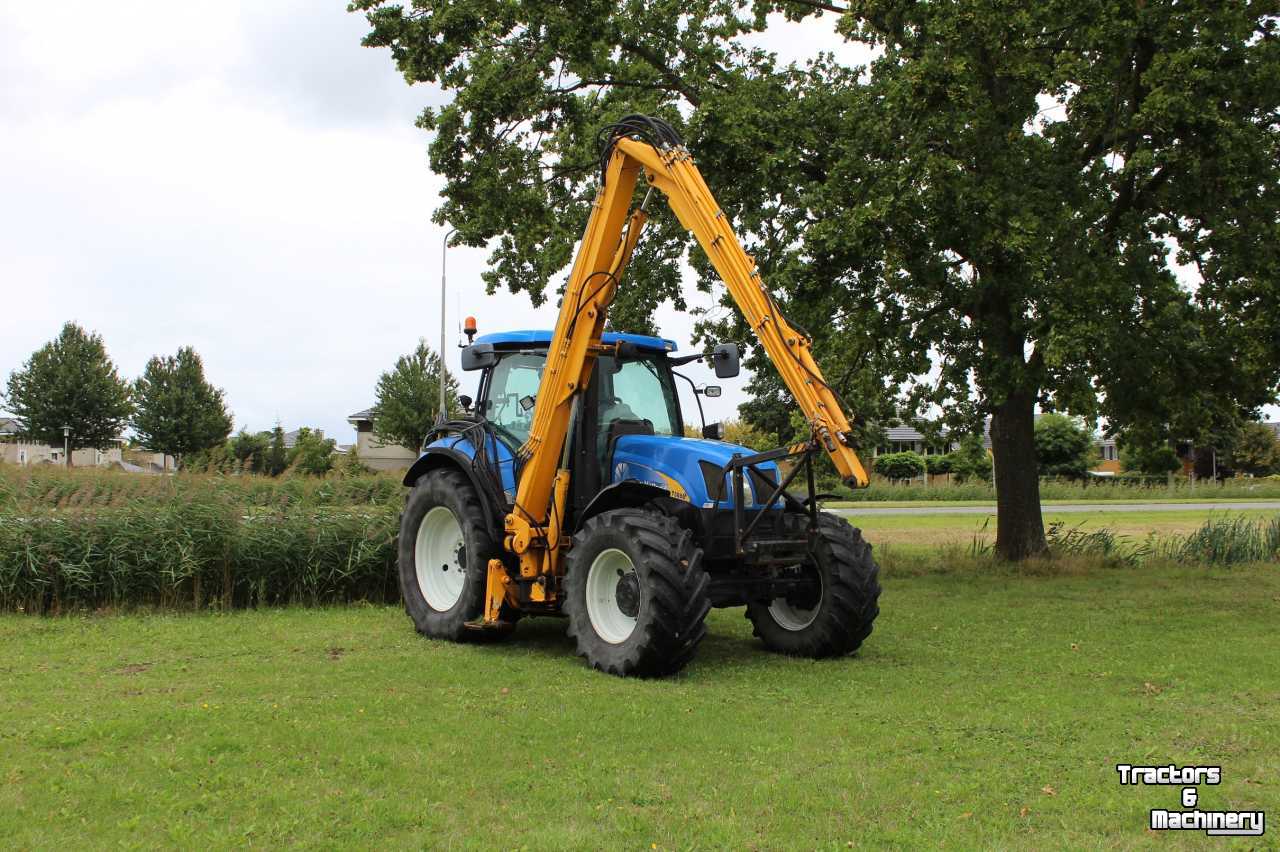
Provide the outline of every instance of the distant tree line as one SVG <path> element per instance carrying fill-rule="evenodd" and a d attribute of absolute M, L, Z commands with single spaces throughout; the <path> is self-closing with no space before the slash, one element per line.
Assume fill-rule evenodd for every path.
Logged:
<path fill-rule="evenodd" d="M 142 376 L 132 383 L 122 378 L 107 353 L 101 336 L 68 321 L 56 338 L 39 349 L 18 369 L 11 373 L 0 402 L 20 423 L 24 433 L 33 440 L 54 446 L 66 445 L 71 452 L 85 448 L 104 449 L 120 438 L 125 427 L 132 427 L 141 446 L 179 459 L 224 442 L 232 429 L 232 417 L 226 407 L 223 391 L 207 382 L 201 358 L 191 347 L 181 347 L 174 356 L 154 356 L 147 364 Z"/>
<path fill-rule="evenodd" d="M 0 405 L 13 414 L 30 440 L 61 448 L 65 440 L 70 451 L 86 448 L 106 449 L 132 428 L 136 445 L 172 457 L 185 469 L 277 476 L 287 471 L 320 476 L 338 467 L 349 473 L 367 471 L 354 448 L 335 462 L 335 442 L 320 431 L 303 427 L 290 447 L 280 424 L 270 431 L 252 432 L 243 429 L 232 437 L 233 419 L 226 405 L 224 392 L 206 380 L 202 359 L 192 347 L 181 347 L 173 356 L 152 356 L 140 377 L 131 383 L 122 377 L 108 355 L 102 337 L 68 321 L 56 338 L 43 346 L 10 375 Z M 417 448 L 429 433 L 438 415 L 440 357 L 422 340 L 412 352 L 399 358 L 393 368 L 381 375 L 376 385 L 375 436 L 382 442 Z M 446 371 L 446 407 L 455 415 L 459 410 L 456 379 Z"/>
<path fill-rule="evenodd" d="M 1081 480 L 1100 462 L 1092 432 L 1076 419 L 1057 413 L 1046 413 L 1037 418 L 1034 429 L 1035 448 L 1038 476 Z M 971 433 L 962 438 L 951 452 L 926 455 L 911 451 L 882 454 L 875 459 L 874 470 L 890 480 L 912 479 L 927 473 L 931 475 L 950 474 L 953 480 L 990 479 L 992 471 L 991 459 L 979 435 Z M 1280 440 L 1270 426 L 1257 421 L 1245 420 L 1222 432 L 1211 447 L 1187 447 L 1198 452 L 1211 451 L 1217 455 L 1217 472 L 1220 477 L 1241 474 L 1253 476 L 1280 474 Z M 1164 476 L 1183 469 L 1183 459 L 1168 440 L 1134 430 L 1118 437 L 1119 464 L 1123 474 L 1145 476 Z"/>

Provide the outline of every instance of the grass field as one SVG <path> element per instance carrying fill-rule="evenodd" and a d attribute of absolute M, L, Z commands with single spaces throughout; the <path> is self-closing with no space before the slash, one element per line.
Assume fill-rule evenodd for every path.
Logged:
<path fill-rule="evenodd" d="M 855 509 L 846 517 L 862 530 L 867 540 L 880 549 L 887 547 L 894 551 L 919 553 L 947 546 L 969 546 L 977 536 L 994 543 L 996 523 L 994 508 L 989 515 L 966 514 L 962 515 L 891 515 L 869 514 L 859 518 Z M 1043 513 L 1045 527 L 1059 521 L 1066 527 L 1080 526 L 1085 530 L 1106 529 L 1138 541 L 1152 533 L 1162 536 L 1190 533 L 1211 517 L 1242 517 L 1250 519 L 1272 518 L 1278 514 L 1276 510 L 1233 510 L 1229 512 L 1207 512 L 1203 510 L 1089 513 L 1054 513 L 1049 506 Z"/>
<path fill-rule="evenodd" d="M 1095 500 L 1091 499 L 1046 499 L 1041 501 L 1042 507 L 1051 507 L 1055 505 L 1098 505 L 1113 506 L 1129 504 L 1195 504 L 1209 502 L 1247 503 L 1251 502 L 1262 503 L 1273 502 L 1280 498 L 1280 494 L 1262 497 L 1221 497 L 1215 494 L 1210 494 L 1202 499 L 1195 497 L 1171 497 L 1157 496 L 1150 498 L 1122 498 Z M 995 508 L 995 499 L 968 499 L 964 500 L 893 500 L 859 501 L 835 500 L 821 502 L 824 508 L 855 508 L 865 505 L 869 508 L 881 509 L 904 508 L 988 507 Z"/>
<path fill-rule="evenodd" d="M 1202 833 L 1160 838 L 1144 831 L 1149 807 L 1177 808 L 1178 788 L 1120 787 L 1115 763 L 1221 763 L 1224 783 L 1201 789 L 1201 806 L 1280 811 L 1280 572 L 1272 565 L 1223 570 L 1173 567 L 1091 571 L 1071 576 L 1019 576 L 998 567 L 967 575 L 886 576 L 882 615 L 865 649 L 852 659 L 822 662 L 783 659 L 761 652 L 739 610 L 714 612 L 699 658 L 678 678 L 654 682 L 620 680 L 591 672 L 572 655 L 560 621 L 529 621 L 503 646 L 460 646 L 421 640 L 397 608 L 371 607 L 143 616 L 0 617 L 0 847 L 308 845 L 491 848 L 840 848 L 866 845 L 1067 848 L 1202 845 Z"/>

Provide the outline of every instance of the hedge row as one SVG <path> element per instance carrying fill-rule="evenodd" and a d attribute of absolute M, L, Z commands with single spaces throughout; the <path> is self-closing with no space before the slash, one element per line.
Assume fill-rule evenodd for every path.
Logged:
<path fill-rule="evenodd" d="M 296 506 L 247 510 L 220 500 L 186 498 L 158 504 L 139 500 L 127 506 L 75 511 L 0 512 L 0 609 L 47 613 L 79 608 L 145 606 L 188 607 L 334 603 L 359 600 L 388 601 L 396 599 L 395 555 L 398 509 L 377 504 L 357 509 Z"/>

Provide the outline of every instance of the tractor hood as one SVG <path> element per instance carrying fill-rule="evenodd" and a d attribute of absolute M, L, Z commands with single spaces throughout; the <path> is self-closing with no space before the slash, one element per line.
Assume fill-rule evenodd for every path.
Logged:
<path fill-rule="evenodd" d="M 699 508 L 732 507 L 732 489 L 730 477 L 723 475 L 718 500 L 710 493 L 718 481 L 714 472 L 730 462 L 735 454 L 750 455 L 757 451 L 722 441 L 674 436 L 633 434 L 621 436 L 616 440 L 609 480 L 614 483 L 631 480 L 655 485 Z M 756 483 L 748 475 L 744 494 L 749 505 L 762 505 L 769 493 L 757 493 Z M 758 469 L 774 482 L 778 482 L 779 472 L 775 462 L 757 464 Z"/>

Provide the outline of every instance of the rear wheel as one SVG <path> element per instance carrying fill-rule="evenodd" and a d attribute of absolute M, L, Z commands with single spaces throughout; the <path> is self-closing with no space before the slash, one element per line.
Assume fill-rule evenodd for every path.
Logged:
<path fill-rule="evenodd" d="M 814 580 L 807 590 L 783 597 L 748 603 L 746 615 L 753 625 L 755 633 L 771 651 L 792 655 L 820 658 L 844 655 L 855 651 L 870 634 L 879 609 L 878 567 L 872 557 L 871 547 L 862 539 L 860 531 L 838 517 L 823 512 L 819 517 L 818 539 L 809 560 L 799 568 L 801 576 Z"/>
<path fill-rule="evenodd" d="M 398 554 L 399 579 L 406 610 L 419 632 L 431 637 L 458 640 L 466 634 L 465 623 L 479 618 L 483 610 L 488 559 L 499 556 L 497 545 L 489 532 L 482 505 L 472 485 L 457 470 L 437 469 L 419 479 L 409 497 L 401 521 Z"/>
<path fill-rule="evenodd" d="M 701 549 L 694 546 L 692 534 L 660 512 L 636 509 L 622 509 L 603 513 L 587 522 L 576 536 L 566 562 L 564 609 L 569 619 L 569 634 L 576 640 L 578 653 L 596 669 L 620 676 L 659 676 L 673 673 L 686 666 L 706 632 L 704 620 L 710 607 L 708 574 L 701 568 Z"/>

